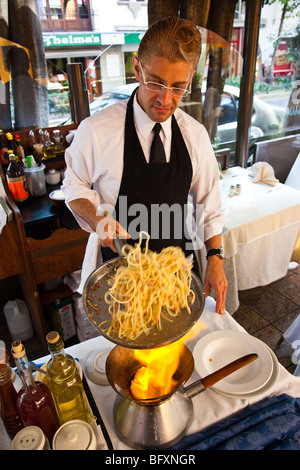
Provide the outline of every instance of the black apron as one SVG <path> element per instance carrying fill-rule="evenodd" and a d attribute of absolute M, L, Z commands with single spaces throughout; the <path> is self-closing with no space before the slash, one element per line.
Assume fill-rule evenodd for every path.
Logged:
<path fill-rule="evenodd" d="M 139 231 L 146 231 L 150 236 L 149 248 L 154 251 L 159 252 L 166 246 L 179 246 L 188 255 L 194 252 L 185 246 L 190 241 L 187 237 L 186 222 L 186 212 L 188 197 L 193 171 L 190 157 L 178 125 L 174 116 L 172 116 L 172 131 L 171 154 L 170 163 L 147 163 L 135 129 L 133 114 L 133 102 L 136 89 L 128 100 L 125 125 L 124 160 L 123 173 L 115 209 L 115 217 L 132 237 L 128 242 L 134 245 L 138 240 Z M 104 262 L 118 255 L 108 248 L 102 248 Z M 197 261 L 194 254 L 194 272 L 199 276 Z M 128 214 L 129 209 L 133 210 L 132 215 Z"/>

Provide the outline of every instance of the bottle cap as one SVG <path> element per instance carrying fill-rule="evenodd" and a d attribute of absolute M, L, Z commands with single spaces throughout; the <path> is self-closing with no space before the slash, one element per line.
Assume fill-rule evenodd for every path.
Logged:
<path fill-rule="evenodd" d="M 23 345 L 20 340 L 15 340 L 12 344 L 12 354 L 15 358 L 19 358 L 24 356 L 25 354 L 25 349 Z"/>
<path fill-rule="evenodd" d="M 50 448 L 48 440 L 41 429 L 36 426 L 28 426 L 18 432 L 15 436 L 12 443 L 12 450 L 49 450 Z"/>
<path fill-rule="evenodd" d="M 52 444 L 53 450 L 96 450 L 96 437 L 94 432 L 91 426 L 87 422 L 80 420 L 72 420 L 62 425 L 56 432 L 54 436 Z"/>
<path fill-rule="evenodd" d="M 57 331 L 53 331 L 49 333 L 48 333 L 46 337 L 47 342 L 48 344 L 48 348 L 50 352 L 58 351 L 63 348 L 64 345 L 62 339 Z"/>
<path fill-rule="evenodd" d="M 60 338 L 60 336 L 58 332 L 56 331 L 51 331 L 51 332 L 47 334 L 46 339 L 49 344 L 53 344 L 57 342 Z"/>

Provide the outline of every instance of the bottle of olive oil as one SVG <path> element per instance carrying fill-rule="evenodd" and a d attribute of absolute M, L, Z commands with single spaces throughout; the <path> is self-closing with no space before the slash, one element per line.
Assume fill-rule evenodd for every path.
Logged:
<path fill-rule="evenodd" d="M 87 401 L 78 369 L 75 361 L 73 357 L 65 352 L 63 342 L 58 332 L 52 330 L 46 337 L 48 348 L 51 354 L 51 358 L 48 363 L 47 367 L 48 379 L 48 385 L 51 391 L 55 404 L 57 412 L 61 425 L 68 421 L 78 419 L 89 422 L 91 418 Z"/>

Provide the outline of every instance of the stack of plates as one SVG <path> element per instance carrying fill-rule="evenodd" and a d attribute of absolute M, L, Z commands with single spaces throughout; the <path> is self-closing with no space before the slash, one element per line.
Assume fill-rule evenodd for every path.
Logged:
<path fill-rule="evenodd" d="M 215 384 L 212 388 L 217 391 L 228 396 L 244 398 L 251 398 L 267 392 L 276 383 L 279 372 L 279 368 L 277 359 L 275 355 L 265 343 L 245 332 L 234 330 L 217 330 L 202 337 L 196 345 L 193 352 L 195 363 L 195 367 L 201 379 L 238 358 L 250 353 L 256 353 L 259 357 L 253 362 L 236 371 Z"/>

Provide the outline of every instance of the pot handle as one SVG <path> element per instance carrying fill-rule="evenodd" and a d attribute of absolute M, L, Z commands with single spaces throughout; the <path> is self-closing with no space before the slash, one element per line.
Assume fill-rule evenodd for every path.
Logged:
<path fill-rule="evenodd" d="M 210 387 L 224 378 L 241 368 L 257 359 L 258 355 L 256 353 L 252 353 L 237 359 L 205 377 L 197 381 L 182 390 L 188 398 L 191 398 Z"/>
<path fill-rule="evenodd" d="M 183 392 L 187 398 L 192 398 L 202 392 L 206 390 L 203 384 L 201 379 L 200 379 L 188 386 L 183 389 Z"/>

